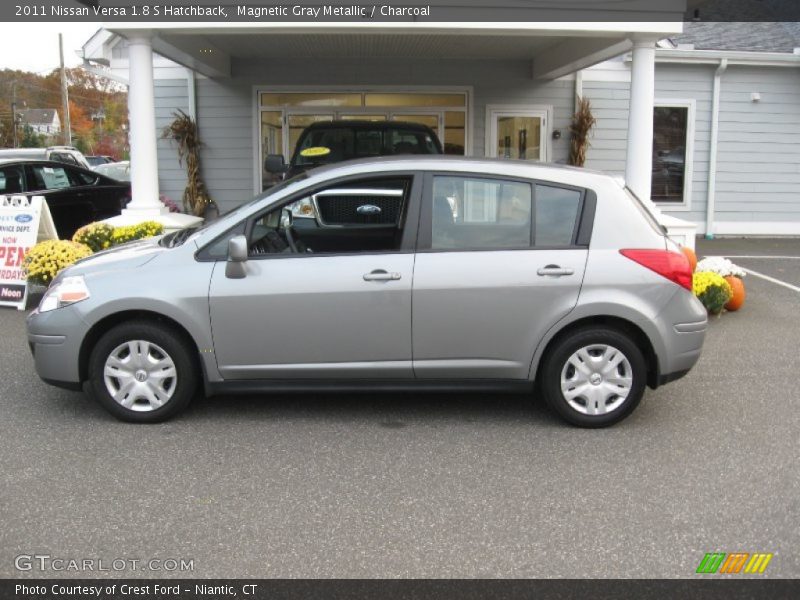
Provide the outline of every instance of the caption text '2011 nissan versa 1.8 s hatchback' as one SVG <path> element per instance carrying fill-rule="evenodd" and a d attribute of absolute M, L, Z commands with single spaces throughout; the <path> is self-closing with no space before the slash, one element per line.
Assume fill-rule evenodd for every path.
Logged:
<path fill-rule="evenodd" d="M 28 319 L 28 335 L 38 374 L 47 382 L 79 390 L 83 386 L 119 419 L 140 422 L 162 421 L 182 410 L 201 387 L 208 394 L 305 390 L 510 390 L 540 394 L 559 415 L 576 426 L 599 427 L 620 421 L 638 405 L 646 385 L 654 387 L 683 376 L 698 360 L 706 330 L 707 314 L 692 293 L 690 264 L 667 237 L 644 206 L 610 176 L 583 170 L 518 162 L 411 156 L 360 160 L 321 168 L 286 181 L 203 228 L 181 231 L 97 254 L 61 272 Z"/>

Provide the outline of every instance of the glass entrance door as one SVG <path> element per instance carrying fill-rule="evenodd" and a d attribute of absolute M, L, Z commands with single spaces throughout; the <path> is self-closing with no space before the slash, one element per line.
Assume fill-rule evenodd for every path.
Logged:
<path fill-rule="evenodd" d="M 547 161 L 546 134 L 546 111 L 512 111 L 492 110 L 490 114 L 490 125 L 489 156 L 500 158 L 536 161 Z"/>

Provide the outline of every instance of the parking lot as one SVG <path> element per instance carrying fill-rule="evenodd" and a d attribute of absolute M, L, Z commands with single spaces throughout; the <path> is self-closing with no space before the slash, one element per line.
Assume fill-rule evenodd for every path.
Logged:
<path fill-rule="evenodd" d="M 774 552 L 766 577 L 800 577 L 800 392 L 798 380 L 800 258 L 737 258 L 733 261 L 756 273 L 746 277 L 748 300 L 742 311 L 712 318 L 702 361 L 685 379 L 648 393 L 634 415 L 616 427 L 595 431 L 570 428 L 529 397 L 477 395 L 283 395 L 260 398 L 215 398 L 196 401 L 185 415 L 163 425 L 139 426 L 119 423 L 81 394 L 50 388 L 36 378 L 24 335 L 24 313 L 0 309 L 3 348 L 0 375 L 0 576 L 86 576 L 92 573 L 16 571 L 14 556 L 37 553 L 66 558 L 193 559 L 193 573 L 122 570 L 120 576 L 267 577 L 692 577 L 705 552 Z M 697 254 L 800 257 L 799 240 L 723 240 L 700 243 Z"/>

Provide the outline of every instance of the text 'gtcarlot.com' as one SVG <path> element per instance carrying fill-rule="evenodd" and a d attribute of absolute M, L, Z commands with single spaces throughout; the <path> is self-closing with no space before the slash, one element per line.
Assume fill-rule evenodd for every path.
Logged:
<path fill-rule="evenodd" d="M 70 558 L 54 557 L 44 554 L 23 554 L 15 557 L 14 566 L 19 571 L 87 572 L 102 572 L 143 571 L 166 572 L 189 572 L 194 571 L 194 559 L 173 558 L 159 559 L 115 558 L 111 559 L 85 558 Z"/>

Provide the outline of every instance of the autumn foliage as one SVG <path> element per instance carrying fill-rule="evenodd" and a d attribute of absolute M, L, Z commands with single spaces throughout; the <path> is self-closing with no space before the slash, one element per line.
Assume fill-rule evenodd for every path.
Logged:
<path fill-rule="evenodd" d="M 98 154 L 109 155 L 119 160 L 127 157 L 127 92 L 124 86 L 79 68 L 67 69 L 67 74 L 70 103 L 70 122 L 72 134 L 72 143 L 86 154 Z M 0 147 L 11 147 L 13 143 L 13 133 L 11 107 L 13 92 L 16 91 L 17 110 L 40 108 L 57 108 L 63 128 L 64 120 L 61 97 L 60 74 L 57 69 L 43 75 L 16 70 L 4 69 L 0 71 Z M 63 144 L 66 138 L 62 135 L 40 136 L 34 140 L 36 146 Z M 23 128 L 19 126 L 18 135 L 21 140 L 24 133 Z"/>

